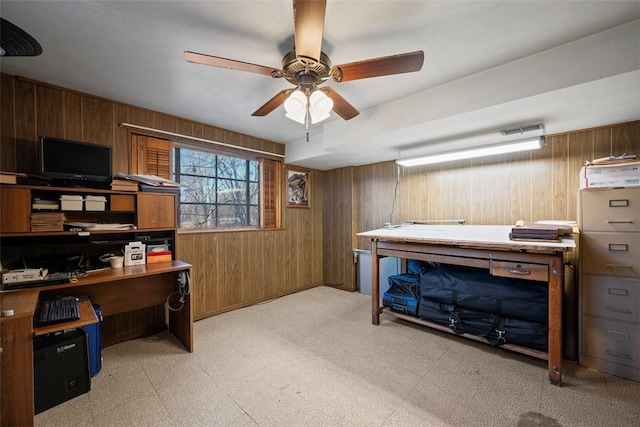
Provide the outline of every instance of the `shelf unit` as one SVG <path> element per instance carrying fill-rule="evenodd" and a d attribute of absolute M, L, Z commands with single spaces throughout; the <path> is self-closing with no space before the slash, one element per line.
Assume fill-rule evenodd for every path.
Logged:
<path fill-rule="evenodd" d="M 146 244 L 168 244 L 175 260 L 176 246 L 176 195 L 165 193 L 122 192 L 98 189 L 28 186 L 11 185 L 0 187 L 0 231 L 2 238 L 2 265 L 6 268 L 43 267 L 54 258 L 71 263 L 81 257 L 85 263 L 98 258 L 101 254 L 118 252 L 130 241 L 140 241 Z M 108 224 L 133 224 L 133 229 L 66 231 L 62 228 L 55 231 L 32 231 L 31 222 L 32 215 L 52 212 L 64 214 L 66 222 L 84 222 Z M 59 200 L 62 195 L 89 196 L 102 196 L 106 198 L 105 211 L 69 210 L 40 210 L 32 209 L 33 199 Z M 69 267 L 57 265 L 57 268 Z"/>

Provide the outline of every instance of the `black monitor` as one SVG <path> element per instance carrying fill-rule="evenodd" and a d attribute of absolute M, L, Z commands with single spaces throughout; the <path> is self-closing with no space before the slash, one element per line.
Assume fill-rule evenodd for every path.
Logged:
<path fill-rule="evenodd" d="M 43 136 L 39 142 L 39 173 L 44 176 L 74 184 L 106 183 L 111 181 L 112 167 L 112 150 L 110 146 Z"/>

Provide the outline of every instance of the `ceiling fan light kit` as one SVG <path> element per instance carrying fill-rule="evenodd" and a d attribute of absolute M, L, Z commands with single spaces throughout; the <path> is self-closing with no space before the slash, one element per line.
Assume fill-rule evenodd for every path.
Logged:
<path fill-rule="evenodd" d="M 283 104 L 286 111 L 286 117 L 306 125 L 308 130 L 309 119 L 313 123 L 317 123 L 329 117 L 331 110 L 346 121 L 358 116 L 360 112 L 330 87 L 318 88 L 330 78 L 339 83 L 348 81 L 420 71 L 424 61 L 424 51 L 417 51 L 359 61 L 332 67 L 329 57 L 321 51 L 326 7 L 326 0 L 293 0 L 294 30 L 295 48 L 285 55 L 282 61 L 282 70 L 241 61 L 188 51 L 184 51 L 184 58 L 190 62 L 217 67 L 266 75 L 276 78 L 283 78 L 296 87 L 281 91 L 254 112 L 251 116 L 265 116 Z"/>

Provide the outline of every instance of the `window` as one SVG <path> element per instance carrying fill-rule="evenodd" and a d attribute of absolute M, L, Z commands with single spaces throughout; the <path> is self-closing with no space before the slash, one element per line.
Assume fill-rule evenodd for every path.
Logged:
<path fill-rule="evenodd" d="M 179 228 L 256 227 L 261 225 L 260 210 L 260 161 L 256 159 L 249 159 L 218 154 L 213 152 L 176 147 L 173 151 L 173 179 L 183 185 L 179 200 Z"/>

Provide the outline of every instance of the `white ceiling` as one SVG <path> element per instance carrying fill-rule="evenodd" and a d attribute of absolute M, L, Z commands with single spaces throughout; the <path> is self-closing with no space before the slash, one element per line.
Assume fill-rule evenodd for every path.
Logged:
<path fill-rule="evenodd" d="M 323 49 L 334 65 L 417 50 L 425 51 L 425 65 L 420 72 L 340 83 L 327 82 L 362 113 L 348 122 L 334 115 L 327 121 L 310 127 L 311 140 L 306 143 L 304 126 L 285 118 L 282 106 L 265 117 L 251 117 L 251 113 L 281 90 L 292 86 L 287 81 L 250 73 L 210 67 L 186 62 L 181 54 L 187 50 L 280 68 L 282 56 L 293 47 L 293 13 L 291 0 L 230 1 L 1 1 L 0 15 L 38 39 L 44 50 L 39 57 L 5 57 L 0 60 L 1 71 L 287 144 L 287 162 L 323 170 L 352 165 L 358 165 L 499 141 L 499 129 L 544 121 L 548 134 L 640 119 L 640 1 L 384 1 L 328 0 L 325 21 Z"/>

